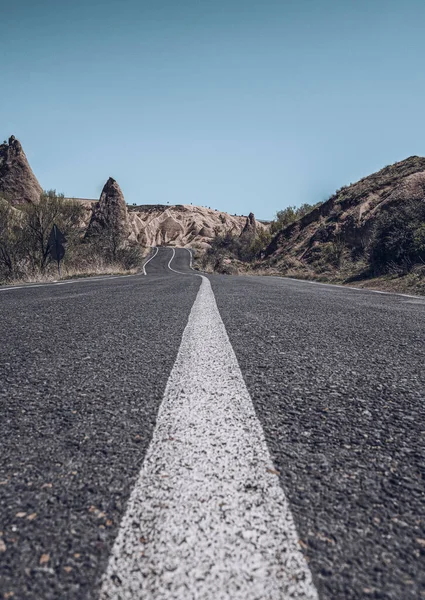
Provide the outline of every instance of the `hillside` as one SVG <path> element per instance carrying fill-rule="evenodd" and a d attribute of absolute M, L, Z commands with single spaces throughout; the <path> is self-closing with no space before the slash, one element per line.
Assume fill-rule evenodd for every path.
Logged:
<path fill-rule="evenodd" d="M 408 210 L 421 211 L 425 204 L 425 158 L 414 156 L 394 164 L 339 190 L 325 202 L 300 219 L 281 230 L 275 235 L 266 250 L 262 266 L 285 272 L 289 271 L 306 276 L 338 277 L 338 271 L 344 270 L 340 277 L 353 277 L 365 267 L 363 260 L 370 256 L 373 239 L 384 220 L 392 219 L 400 213 L 399 235 L 404 226 L 412 228 L 412 223 L 402 223 L 409 220 Z M 369 265 L 369 270 L 376 270 L 376 265 Z"/>

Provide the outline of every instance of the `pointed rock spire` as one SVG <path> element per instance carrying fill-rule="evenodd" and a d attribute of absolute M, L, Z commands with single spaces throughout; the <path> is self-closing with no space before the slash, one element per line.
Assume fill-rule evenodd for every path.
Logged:
<path fill-rule="evenodd" d="M 86 236 L 98 235 L 106 231 L 110 231 L 121 236 L 126 239 L 130 233 L 127 209 L 124 197 L 119 184 L 110 176 L 103 188 L 99 201 L 95 204 L 90 221 L 87 229 Z"/>
<path fill-rule="evenodd" d="M 248 216 L 240 237 L 253 237 L 256 235 L 257 229 L 257 225 L 255 217 L 253 213 L 251 212 Z"/>
<path fill-rule="evenodd" d="M 14 204 L 21 204 L 27 202 L 38 202 L 42 189 L 33 172 L 28 162 L 27 158 L 19 141 L 12 135 L 7 142 L 0 145 L 0 196 L 2 196 Z"/>

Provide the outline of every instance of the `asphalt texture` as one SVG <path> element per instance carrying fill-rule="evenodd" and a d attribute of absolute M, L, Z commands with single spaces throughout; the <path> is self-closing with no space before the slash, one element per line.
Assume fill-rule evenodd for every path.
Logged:
<path fill-rule="evenodd" d="M 425 488 L 424 484 L 425 392 L 425 299 L 380 294 L 275 278 L 212 276 L 211 281 L 217 303 L 256 410 L 264 429 L 267 443 L 291 507 L 303 548 L 321 599 L 334 600 L 371 598 L 402 600 L 425 598 Z"/>
<path fill-rule="evenodd" d="M 276 278 L 209 276 L 217 304 L 261 424 L 301 539 L 300 544 L 309 565 L 321 600 L 369 599 L 406 600 L 425 598 L 425 488 L 424 483 L 425 299 L 380 294 Z M 169 270 L 172 248 L 160 248 L 157 256 L 146 267 L 147 275 L 87 280 L 0 291 L 0 598 L 27 599 L 94 599 L 131 492 L 152 437 L 158 411 L 201 280 L 189 268 L 189 252 L 178 248 L 171 266 L 185 276 Z"/>
<path fill-rule="evenodd" d="M 104 578 L 100 600 L 179 600 L 187 599 L 214 600 L 318 600 L 305 559 L 299 546 L 298 537 L 287 501 L 270 457 L 263 433 L 216 304 L 209 280 L 204 276 L 189 318 L 158 415 L 155 431 L 137 482 L 132 492 Z"/>
<path fill-rule="evenodd" d="M 157 257 L 147 265 L 147 276 L 112 278 L 0 291 L 0 331 L 1 349 L 0 372 L 0 535 L 0 598 L 43 600 L 97 598 L 100 578 L 104 570 L 128 499 L 151 439 L 157 413 L 200 282 L 200 277 L 184 277 L 170 271 L 167 266 L 172 254 L 171 248 L 160 248 Z M 180 249 L 173 264 L 188 272 L 188 252 Z"/>

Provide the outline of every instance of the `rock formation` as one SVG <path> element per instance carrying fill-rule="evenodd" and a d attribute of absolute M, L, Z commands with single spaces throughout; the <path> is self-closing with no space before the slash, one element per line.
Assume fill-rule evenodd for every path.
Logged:
<path fill-rule="evenodd" d="M 129 224 L 127 208 L 123 194 L 118 184 L 114 179 L 110 177 L 104 186 L 99 200 L 93 207 L 89 224 L 85 235 L 89 237 L 108 232 L 123 238 L 127 239 L 131 233 L 131 229 Z"/>
<path fill-rule="evenodd" d="M 28 202 L 38 202 L 42 189 L 33 172 L 30 166 L 20 143 L 14 136 L 10 136 L 8 143 L 0 144 L 0 196 L 2 196 L 13 204 L 22 204 Z"/>
<path fill-rule="evenodd" d="M 158 205 L 144 205 L 130 210 L 129 219 L 132 230 L 131 238 L 144 246 L 164 245 L 187 246 L 202 248 L 207 248 L 214 237 L 229 232 L 239 236 L 243 232 L 249 220 L 248 232 L 252 231 L 252 227 L 265 228 L 264 224 L 256 222 L 252 214 L 248 219 L 243 216 L 233 216 L 227 213 L 203 207 L 188 205 L 176 205 L 172 206 Z"/>
<path fill-rule="evenodd" d="M 80 199 L 86 211 L 84 220 L 87 225 L 86 238 L 108 232 L 130 241 L 137 242 L 143 246 L 168 245 L 207 248 L 214 237 L 230 232 L 234 235 L 255 235 L 256 230 L 268 227 L 254 219 L 252 212 L 248 217 L 234 215 L 204 207 L 188 205 L 144 205 L 127 208 L 123 194 L 118 184 L 113 178 L 109 178 L 103 189 L 99 200 Z M 0 195 L 14 204 L 38 201 L 42 190 L 29 164 L 19 141 L 13 135 L 7 143 L 0 145 Z"/>
<path fill-rule="evenodd" d="M 255 238 L 257 231 L 257 223 L 254 215 L 251 211 L 248 216 L 240 237 L 245 239 L 250 238 Z"/>

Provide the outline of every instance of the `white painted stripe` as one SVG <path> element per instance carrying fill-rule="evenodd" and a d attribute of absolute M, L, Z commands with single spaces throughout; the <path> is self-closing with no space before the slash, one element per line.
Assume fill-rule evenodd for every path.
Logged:
<path fill-rule="evenodd" d="M 112 275 L 101 277 L 92 277 L 88 276 L 83 278 L 78 278 L 70 280 L 59 281 L 55 281 L 47 283 L 31 285 L 32 284 L 27 284 L 19 286 L 4 287 L 0 287 L 0 292 L 5 291 L 9 291 L 21 289 L 31 289 L 41 287 L 45 287 L 61 285 L 81 283 L 92 282 L 122 278 L 137 277 L 139 274 L 132 274 L 128 275 Z"/>
<path fill-rule="evenodd" d="M 146 265 L 157 255 L 158 251 L 158 247 L 155 247 L 156 251 L 151 258 L 150 258 L 144 263 L 143 268 L 143 274 L 146 275 L 147 275 L 146 270 Z"/>
<path fill-rule="evenodd" d="M 171 263 L 175 256 L 175 250 L 176 249 L 172 248 L 172 255 L 168 263 L 168 268 L 171 270 L 175 270 L 171 268 Z"/>
<path fill-rule="evenodd" d="M 330 288 L 345 290 L 351 290 L 359 292 L 366 292 L 385 295 L 389 295 L 405 297 L 417 299 L 420 298 L 425 298 L 425 296 L 407 294 L 389 291 L 377 290 L 366 288 L 355 287 L 346 285 L 327 283 L 290 277 L 280 276 L 271 276 L 272 278 L 285 279 L 292 281 L 315 285 L 322 286 Z"/>
<path fill-rule="evenodd" d="M 202 283 L 185 329 L 177 358 L 168 381 L 153 437 L 135 487 L 129 500 L 102 582 L 100 600 L 263 600 L 318 600 L 310 572 L 298 545 L 298 537 L 289 507 L 270 457 L 262 430 L 218 310 L 209 280 L 202 276 Z"/>
<path fill-rule="evenodd" d="M 172 251 L 172 255 L 168 264 L 168 268 L 172 271 L 178 274 L 183 275 L 187 275 L 190 273 L 186 273 L 178 271 L 171 267 L 171 264 L 173 260 L 175 257 L 175 250 L 173 247 Z"/>
<path fill-rule="evenodd" d="M 190 269 L 194 270 L 193 267 L 193 259 L 192 250 L 188 248 L 185 249 L 189 252 L 190 258 L 190 265 L 189 263 Z"/>

